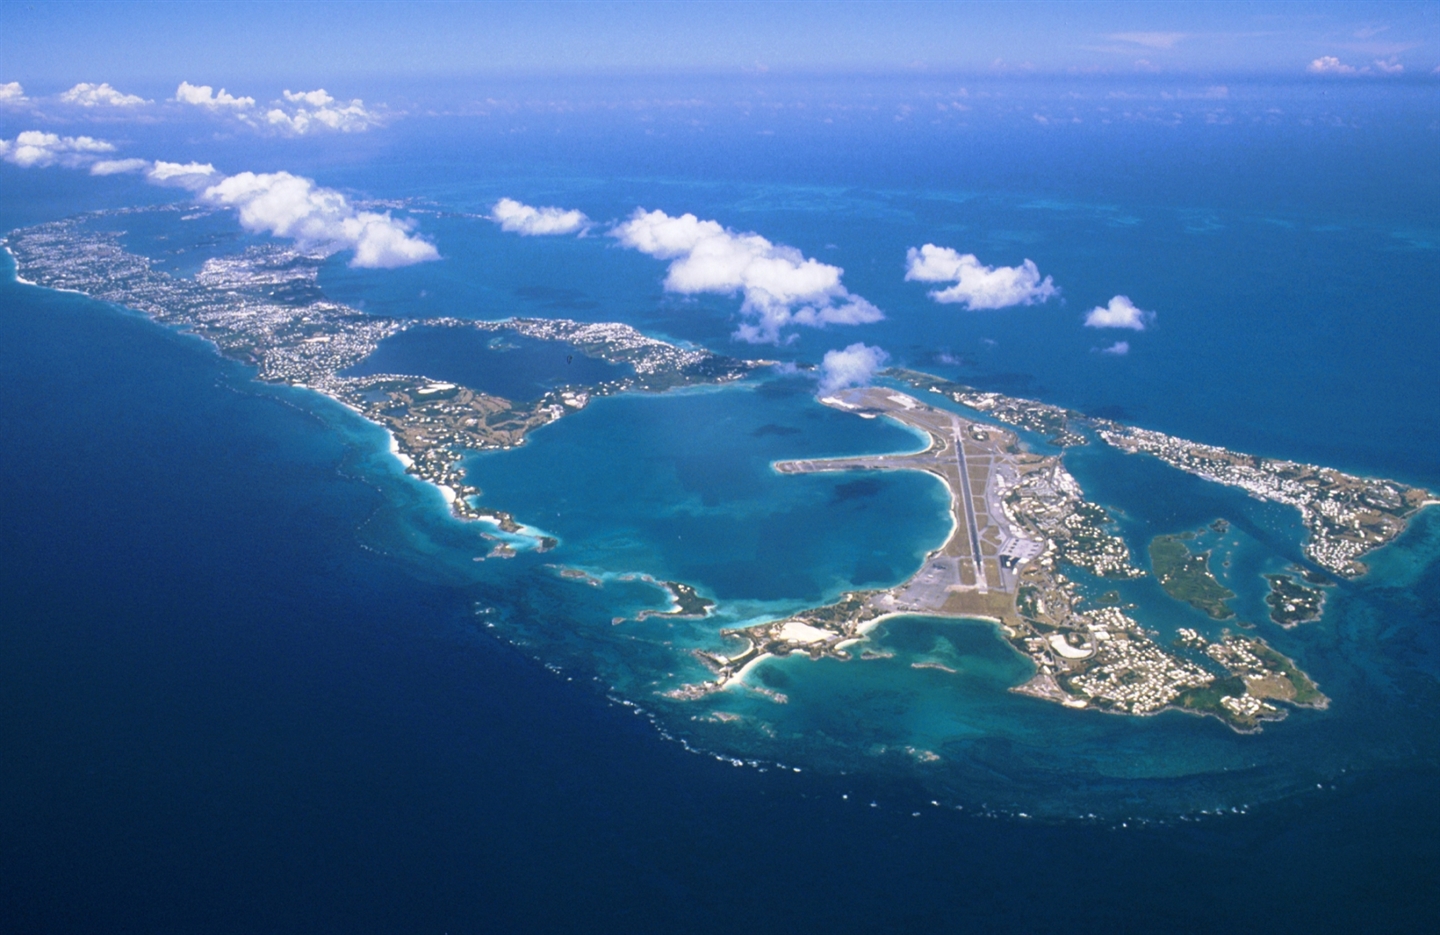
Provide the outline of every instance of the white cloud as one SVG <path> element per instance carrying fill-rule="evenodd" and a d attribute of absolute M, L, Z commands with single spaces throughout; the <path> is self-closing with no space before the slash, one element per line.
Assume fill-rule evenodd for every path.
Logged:
<path fill-rule="evenodd" d="M 353 267 L 392 268 L 440 258 L 435 246 L 411 233 L 412 224 L 381 213 L 356 210 L 340 192 L 316 186 L 312 180 L 284 172 L 261 174 L 246 172 L 223 178 L 211 164 L 156 161 L 152 163 L 142 159 L 100 160 L 98 154 L 114 152 L 113 144 L 88 137 L 64 137 L 40 131 L 25 131 L 13 141 L 0 139 L 0 159 L 25 168 L 58 164 L 72 168 L 89 167 L 94 176 L 146 170 L 146 178 L 154 184 L 176 186 L 199 192 L 199 200 L 217 206 L 237 209 L 242 227 L 295 240 L 303 248 L 329 251 L 354 250 Z"/>
<path fill-rule="evenodd" d="M 288 112 L 282 107 L 271 108 L 264 117 L 270 125 L 285 132 L 298 135 L 322 129 L 344 132 L 356 132 L 365 130 L 379 122 L 378 117 L 364 107 L 362 99 L 355 99 L 346 104 L 338 102 L 322 88 L 313 91 L 299 92 L 283 91 L 284 98 L 293 108 Z"/>
<path fill-rule="evenodd" d="M 582 230 L 589 225 L 589 219 L 579 210 L 567 210 L 556 207 L 533 207 L 508 198 L 502 198 L 492 208 L 491 219 L 499 223 L 503 230 L 529 236 L 567 234 Z"/>
<path fill-rule="evenodd" d="M 49 166 L 55 164 L 73 168 L 87 165 L 96 160 L 99 154 L 112 152 L 116 149 L 112 144 L 86 136 L 74 137 L 62 137 L 52 133 L 32 130 L 19 133 L 13 142 L 0 140 L 0 158 L 24 168 Z"/>
<path fill-rule="evenodd" d="M 151 163 L 144 159 L 132 158 L 117 160 L 104 160 L 96 162 L 90 166 L 90 175 L 104 176 L 142 171 L 150 167 Z"/>
<path fill-rule="evenodd" d="M 1127 328 L 1142 332 L 1155 317 L 1155 313 L 1143 310 L 1135 306 L 1129 298 L 1123 295 L 1117 295 L 1112 298 L 1107 306 L 1097 306 L 1088 313 L 1084 323 L 1086 327 L 1105 328 Z"/>
<path fill-rule="evenodd" d="M 1346 76 L 1379 74 L 1384 75 L 1399 75 L 1404 73 L 1404 67 L 1393 55 L 1388 59 L 1377 59 L 1369 66 L 1359 68 L 1343 63 L 1336 56 L 1323 56 L 1312 61 L 1306 69 L 1313 74 Z"/>
<path fill-rule="evenodd" d="M 1017 267 L 986 267 L 972 254 L 960 254 L 953 249 L 925 243 L 921 248 L 908 249 L 905 279 L 926 282 L 954 282 L 949 288 L 930 292 L 931 298 L 940 303 L 964 303 L 968 310 L 994 309 L 1042 303 L 1059 294 L 1051 276 L 1041 278 L 1036 264 L 1028 258 Z"/>
<path fill-rule="evenodd" d="M 29 99 L 24 93 L 22 85 L 18 82 L 0 83 L 0 105 L 16 105 L 28 103 Z"/>
<path fill-rule="evenodd" d="M 774 244 L 757 234 L 732 232 L 713 220 L 700 221 L 693 213 L 672 218 L 659 210 L 648 212 L 638 208 L 629 220 L 617 225 L 611 233 L 624 245 L 660 259 L 672 261 L 664 283 L 666 290 L 686 294 L 709 293 L 745 295 L 741 313 L 746 319 L 738 328 L 734 336 L 749 343 L 779 343 L 781 330 L 790 325 L 821 327 L 828 324 L 858 324 L 882 320 L 884 313 L 864 299 L 848 292 L 841 282 L 843 269 L 806 257 L 795 247 Z"/>
<path fill-rule="evenodd" d="M 883 349 L 856 342 L 842 350 L 830 350 L 824 356 L 821 367 L 821 376 L 819 390 L 822 395 L 832 393 L 841 388 L 867 384 L 890 357 Z"/>
<path fill-rule="evenodd" d="M 94 84 L 81 82 L 61 94 L 60 101 L 85 107 L 131 107 L 152 102 L 136 95 L 124 94 L 106 83 Z"/>
<path fill-rule="evenodd" d="M 238 110 L 247 109 L 254 106 L 255 100 L 250 97 L 239 97 L 231 95 L 222 87 L 217 94 L 210 85 L 192 85 L 183 80 L 177 88 L 174 100 L 181 103 L 206 107 L 212 110 L 223 108 L 232 108 Z"/>
<path fill-rule="evenodd" d="M 210 185 L 217 173 L 213 165 L 193 162 L 183 164 L 157 160 L 147 173 L 147 178 L 154 184 L 180 187 L 196 191 Z"/>
<path fill-rule="evenodd" d="M 251 231 L 261 231 L 294 240 L 304 248 L 336 251 L 349 249 L 354 251 L 353 267 L 390 268 L 439 259 L 435 246 L 411 234 L 409 224 L 385 214 L 356 210 L 340 192 L 316 186 L 312 180 L 284 172 L 261 174 L 245 172 L 224 179 L 205 189 L 200 198 L 207 203 L 237 209 L 242 226 Z"/>
<path fill-rule="evenodd" d="M 1353 66 L 1342 63 L 1336 56 L 1323 56 L 1312 61 L 1306 69 L 1310 72 L 1316 74 L 1349 75 L 1357 74 L 1359 70 Z"/>
<path fill-rule="evenodd" d="M 1129 354 L 1130 346 L 1127 341 L 1118 341 L 1108 347 L 1101 349 L 1099 353 L 1115 356 L 1123 356 Z"/>
<path fill-rule="evenodd" d="M 323 89 L 306 92 L 292 92 L 287 89 L 282 93 L 285 99 L 293 103 L 307 105 L 318 108 L 333 103 L 334 98 Z"/>

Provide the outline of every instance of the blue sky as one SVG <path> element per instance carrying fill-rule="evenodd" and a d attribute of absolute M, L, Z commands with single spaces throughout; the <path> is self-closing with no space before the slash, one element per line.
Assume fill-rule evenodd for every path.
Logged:
<path fill-rule="evenodd" d="M 1440 2 L 1302 3 L 903 3 L 594 2 L 590 3 L 64 3 L 4 0 L 0 4 L 0 82 L 22 81 L 28 90 L 60 90 L 78 81 L 171 85 L 179 78 L 210 83 L 350 78 L 359 81 L 398 77 L 684 72 L 733 73 L 844 72 L 1196 74 L 1218 76 L 1303 74 L 1315 60 L 1335 60 L 1338 68 L 1370 73 L 1399 65 L 1406 76 L 1431 76 L 1440 62 Z"/>

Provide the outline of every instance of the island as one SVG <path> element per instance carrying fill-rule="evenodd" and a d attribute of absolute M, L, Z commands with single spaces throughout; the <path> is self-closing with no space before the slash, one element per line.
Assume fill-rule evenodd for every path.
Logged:
<path fill-rule="evenodd" d="M 1320 620 L 1325 602 L 1325 592 L 1319 588 L 1300 584 L 1291 574 L 1266 574 L 1265 578 L 1269 585 L 1270 590 L 1266 597 L 1266 602 L 1270 609 L 1270 619 L 1280 626 L 1289 629 L 1299 624 Z"/>
<path fill-rule="evenodd" d="M 1187 539 L 1193 539 L 1193 534 L 1189 536 L 1175 535 L 1161 535 L 1152 540 L 1149 550 L 1153 572 L 1164 591 L 1173 598 L 1187 603 L 1217 620 L 1232 618 L 1236 614 L 1225 602 L 1237 596 L 1217 580 L 1209 567 L 1210 552 L 1194 552 L 1186 545 Z"/>
<path fill-rule="evenodd" d="M 663 581 L 658 583 L 668 591 L 673 601 L 673 606 L 665 610 L 646 609 L 639 612 L 636 619 L 641 622 L 651 617 L 696 618 L 702 618 L 708 615 L 715 602 L 698 594 L 693 586 L 678 581 Z"/>

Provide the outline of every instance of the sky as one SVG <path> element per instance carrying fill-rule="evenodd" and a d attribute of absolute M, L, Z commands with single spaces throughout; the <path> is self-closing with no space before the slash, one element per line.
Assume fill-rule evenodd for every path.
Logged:
<path fill-rule="evenodd" d="M 868 73 L 1303 75 L 1316 62 L 1331 63 L 1333 74 L 1431 76 L 1440 64 L 1440 2 L 1053 3 L 815 2 L 259 3 L 106 3 L 0 0 L 0 84 L 19 80 L 27 89 L 59 91 L 78 82 L 130 84 L 146 95 L 182 74 L 207 83 L 494 75 L 541 76 L 694 72 L 715 74 Z"/>

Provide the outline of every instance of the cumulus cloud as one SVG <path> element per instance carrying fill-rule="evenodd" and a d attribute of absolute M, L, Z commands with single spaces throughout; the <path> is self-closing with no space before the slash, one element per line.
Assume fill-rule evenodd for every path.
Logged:
<path fill-rule="evenodd" d="M 210 85 L 193 85 L 183 80 L 178 87 L 174 99 L 178 102 L 215 110 L 226 108 L 242 110 L 255 106 L 255 98 L 233 96 L 222 87 L 217 94 Z"/>
<path fill-rule="evenodd" d="M 63 137 L 53 133 L 32 130 L 19 133 L 14 141 L 0 141 L 0 158 L 24 168 L 49 166 L 55 164 L 73 168 L 87 165 L 95 161 L 99 155 L 115 151 L 113 144 L 86 136 L 74 137 Z"/>
<path fill-rule="evenodd" d="M 693 213 L 672 217 L 661 211 L 636 210 L 630 219 L 616 226 L 612 233 L 623 245 L 671 263 L 664 283 L 666 290 L 684 294 L 744 294 L 741 312 L 745 319 L 734 336 L 749 343 L 779 343 L 782 329 L 792 324 L 819 327 L 829 324 L 859 324 L 882 320 L 884 314 L 867 300 L 848 292 L 841 282 L 843 269 L 806 257 L 795 247 L 774 244 L 755 233 L 736 233 L 711 220 L 701 221 Z"/>
<path fill-rule="evenodd" d="M 1123 356 L 1129 353 L 1130 347 L 1128 341 L 1118 341 L 1106 348 L 1100 349 L 1100 353 L 1115 356 Z"/>
<path fill-rule="evenodd" d="M 831 350 L 825 354 L 822 362 L 819 390 L 822 395 L 832 393 L 842 388 L 868 384 L 875 374 L 883 367 L 889 356 L 883 349 L 857 342 L 841 350 Z"/>
<path fill-rule="evenodd" d="M 201 199 L 207 203 L 237 209 L 241 225 L 248 230 L 267 233 L 295 240 L 302 248 L 332 251 L 354 250 L 353 267 L 394 268 L 439 258 L 435 246 L 411 234 L 411 225 L 387 214 L 356 210 L 340 192 L 317 186 L 312 180 L 285 172 L 259 174 L 246 171 L 226 178 L 204 189 Z"/>
<path fill-rule="evenodd" d="M 99 155 L 115 151 L 113 144 L 88 137 L 64 137 L 40 131 L 25 131 L 12 141 L 0 139 L 0 159 L 27 168 L 57 164 L 72 168 L 88 167 L 94 176 L 143 171 L 151 183 L 185 188 L 198 193 L 197 198 L 206 204 L 235 209 L 244 228 L 295 240 L 303 249 L 354 252 L 352 267 L 393 268 L 440 258 L 432 244 L 411 233 L 412 224 L 389 214 L 358 210 L 338 191 L 317 186 L 312 180 L 285 172 L 262 174 L 246 172 L 224 177 L 211 164 L 121 159 L 102 160 Z"/>
<path fill-rule="evenodd" d="M 24 93 L 22 85 L 18 82 L 13 81 L 6 83 L 0 83 L 0 105 L 16 105 L 28 103 L 29 99 Z"/>
<path fill-rule="evenodd" d="M 282 93 L 285 100 L 298 104 L 319 108 L 334 102 L 334 98 L 323 89 L 306 92 L 292 92 L 287 89 Z"/>
<path fill-rule="evenodd" d="M 182 80 L 173 99 L 179 103 L 203 108 L 216 115 L 226 115 L 251 127 L 275 130 L 288 135 L 299 136 L 315 132 L 332 131 L 345 133 L 363 131 L 381 122 L 379 116 L 365 107 L 362 100 L 338 101 L 324 89 L 308 91 L 284 91 L 281 98 L 267 107 L 257 107 L 254 97 L 233 95 L 222 87 L 217 93 L 211 85 L 196 85 Z"/>
<path fill-rule="evenodd" d="M 356 132 L 365 130 L 379 122 L 377 116 L 365 109 L 362 99 L 354 99 L 347 104 L 336 101 L 324 88 L 306 92 L 283 91 L 283 99 L 292 107 L 288 112 L 282 105 L 271 109 L 264 115 L 268 124 L 284 132 L 299 135 L 318 130 L 329 130 L 343 132 Z"/>
<path fill-rule="evenodd" d="M 138 95 L 124 94 L 106 83 L 94 84 L 81 82 L 60 95 L 60 101 L 89 108 L 98 107 L 130 107 L 151 103 Z"/>
<path fill-rule="evenodd" d="M 144 171 L 152 165 L 148 160 L 136 158 L 98 161 L 90 166 L 90 175 L 104 176 Z"/>
<path fill-rule="evenodd" d="M 217 172 L 212 164 L 192 162 L 183 164 L 163 161 L 156 161 L 147 173 L 147 178 L 154 184 L 180 187 L 197 191 L 211 184 Z"/>
<path fill-rule="evenodd" d="M 1397 75 L 1402 74 L 1405 67 L 1392 57 L 1390 60 L 1375 60 L 1373 64 L 1376 71 L 1382 74 L 1389 75 Z"/>
<path fill-rule="evenodd" d="M 569 234 L 585 229 L 590 223 L 585 214 L 578 210 L 567 210 L 556 207 L 533 207 L 509 198 L 502 198 L 492 208 L 491 219 L 499 223 L 503 230 L 528 236 Z"/>
<path fill-rule="evenodd" d="M 1338 74 L 1342 75 L 1355 74 L 1358 70 L 1353 66 L 1344 64 L 1336 56 L 1323 56 L 1312 61 L 1307 68 L 1309 72 L 1317 74 Z"/>
<path fill-rule="evenodd" d="M 1112 298 L 1107 306 L 1098 306 L 1090 310 L 1086 317 L 1084 324 L 1088 327 L 1101 328 L 1125 328 L 1142 331 L 1155 319 L 1155 313 L 1137 308 L 1127 296 L 1117 295 Z"/>
<path fill-rule="evenodd" d="M 994 309 L 1042 303 L 1059 294 L 1059 290 L 1048 275 L 1042 279 L 1035 263 L 1028 258 L 1017 267 L 986 267 L 972 254 L 960 254 L 953 249 L 925 243 L 922 247 L 908 249 L 905 279 L 926 282 L 951 282 L 952 286 L 929 293 L 934 300 L 941 303 L 963 303 L 968 310 Z"/>

